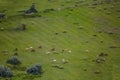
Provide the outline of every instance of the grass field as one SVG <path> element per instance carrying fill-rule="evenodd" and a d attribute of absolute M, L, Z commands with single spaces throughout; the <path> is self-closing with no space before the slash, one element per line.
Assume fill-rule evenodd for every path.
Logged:
<path fill-rule="evenodd" d="M 4 30 L 0 30 L 0 65 L 5 65 L 11 67 L 14 72 L 14 77 L 10 80 L 120 80 L 120 0 L 112 0 L 114 1 L 109 3 L 103 2 L 106 0 L 0 0 L 0 12 L 4 12 L 8 18 L 0 20 L 0 28 L 4 28 Z M 37 63 L 41 63 L 43 68 L 44 73 L 40 76 L 28 75 L 26 74 L 25 69 L 30 66 Z M 6 64 L 6 60 L 12 56 L 13 56 L 15 48 L 18 48 L 18 56 L 23 63 L 15 69 L 10 65 Z M 23 12 L 19 12 L 23 10 L 29 9 L 32 3 L 35 3 L 36 8 L 39 12 L 34 16 L 24 17 Z M 98 54 L 103 53 L 109 54 L 105 57 L 105 62 L 101 63 L 97 63 L 93 60 L 96 60 Z M 24 23 L 28 29 L 26 31 L 14 30 L 20 23 Z M 64 67 L 64 69 L 59 69 L 51 66 L 54 65 L 60 65 Z M 25 51 L 29 47 L 33 47 L 35 50 L 35 52 Z M 68 60 L 68 63 L 64 64 L 61 63 L 62 59 Z M 44 10 L 53 8 L 55 10 L 48 12 L 44 12 Z M 8 54 L 3 54 L 1 51 L 8 50 Z M 52 59 L 56 59 L 58 61 L 55 63 L 51 63 Z M 57 49 L 56 50 L 57 54 L 50 50 L 53 48 Z M 45 53 L 49 51 L 51 53 L 48 55 Z M 67 50 L 62 53 L 63 48 Z M 101 73 L 96 74 L 97 70 Z M 0 78 L 0 80 L 4 80 L 4 78 Z M 37 48 L 42 45 L 42 48 Z"/>

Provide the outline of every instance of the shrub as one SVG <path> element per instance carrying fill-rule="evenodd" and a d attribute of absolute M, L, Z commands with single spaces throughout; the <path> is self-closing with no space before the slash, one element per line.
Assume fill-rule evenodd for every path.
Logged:
<path fill-rule="evenodd" d="M 11 58 L 7 60 L 7 63 L 15 66 L 21 64 L 21 62 L 18 58 L 17 56 L 15 56 L 11 57 Z"/>
<path fill-rule="evenodd" d="M 0 19 L 4 18 L 5 16 L 5 14 L 4 13 L 0 13 Z"/>
<path fill-rule="evenodd" d="M 13 73 L 10 68 L 4 66 L 0 66 L 0 77 L 12 77 L 13 75 Z"/>
<path fill-rule="evenodd" d="M 42 66 L 40 64 L 36 64 L 38 65 L 35 65 L 31 67 L 26 70 L 27 74 L 30 74 L 37 75 L 42 73 Z"/>
<path fill-rule="evenodd" d="M 37 9 L 36 9 L 34 4 L 32 4 L 30 8 L 30 9 L 24 11 L 25 14 L 36 13 L 38 12 Z"/>

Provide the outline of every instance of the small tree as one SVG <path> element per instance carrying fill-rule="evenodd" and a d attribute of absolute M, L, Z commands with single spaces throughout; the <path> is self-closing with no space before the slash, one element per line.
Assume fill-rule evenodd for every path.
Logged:
<path fill-rule="evenodd" d="M 36 13 L 38 12 L 37 9 L 36 9 L 34 4 L 32 4 L 29 9 L 24 11 L 25 14 Z"/>
<path fill-rule="evenodd" d="M 0 13 L 0 19 L 4 18 L 5 16 L 5 14 L 4 13 Z"/>
<path fill-rule="evenodd" d="M 36 13 L 37 12 L 38 12 L 36 9 L 34 4 L 32 4 L 29 10 L 32 12 Z"/>
<path fill-rule="evenodd" d="M 0 77 L 12 77 L 13 75 L 13 73 L 10 68 L 4 66 L 0 66 Z"/>
<path fill-rule="evenodd" d="M 27 74 L 29 74 L 38 75 L 42 73 L 42 66 L 40 64 L 36 64 L 38 65 L 35 65 L 31 67 L 26 70 Z"/>
<path fill-rule="evenodd" d="M 14 65 L 14 67 L 17 65 L 21 64 L 21 62 L 17 56 L 14 56 L 9 59 L 7 61 L 8 64 Z"/>

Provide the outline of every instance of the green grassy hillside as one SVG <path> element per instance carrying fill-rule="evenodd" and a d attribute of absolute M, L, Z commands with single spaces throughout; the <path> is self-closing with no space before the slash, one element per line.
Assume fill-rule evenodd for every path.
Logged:
<path fill-rule="evenodd" d="M 105 0 L 17 0 L 0 0 L 0 13 L 5 13 L 8 18 L 0 19 L 0 28 L 4 28 L 4 30 L 0 30 L 0 65 L 5 65 L 11 67 L 14 72 L 14 76 L 11 80 L 120 80 L 120 23 L 120 0 L 114 0 L 111 2 L 105 2 Z M 42 63 L 44 73 L 40 76 L 35 76 L 27 75 L 25 71 L 26 68 L 37 63 Z M 10 65 L 6 64 L 6 60 L 15 54 L 14 48 L 18 48 L 18 56 L 23 63 L 15 69 Z M 28 9 L 32 3 L 35 3 L 36 8 L 38 11 L 38 13 L 32 16 L 24 16 L 22 11 Z M 109 56 L 102 57 L 106 60 L 102 63 L 98 63 L 95 61 L 100 53 L 104 53 Z M 27 30 L 23 31 L 19 30 L 15 30 L 21 23 L 26 24 Z M 32 46 L 35 50 L 35 52 L 28 51 L 25 49 Z M 52 66 L 57 65 L 63 66 L 64 69 L 59 69 Z M 68 60 L 68 63 L 62 65 L 62 59 Z M 55 11 L 45 12 L 46 9 L 53 9 Z M 57 61 L 56 63 L 52 63 L 52 59 L 56 59 Z M 7 54 L 2 53 L 7 49 Z M 50 50 L 54 48 L 56 52 Z M 43 46 L 40 50 L 39 46 Z M 62 50 L 66 50 L 63 53 Z M 49 52 L 51 54 L 45 54 Z M 0 80 L 4 80 L 2 77 Z"/>

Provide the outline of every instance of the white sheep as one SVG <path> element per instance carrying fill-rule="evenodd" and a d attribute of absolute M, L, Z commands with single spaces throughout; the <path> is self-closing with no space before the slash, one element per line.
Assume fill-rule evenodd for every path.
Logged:
<path fill-rule="evenodd" d="M 50 52 L 46 52 L 46 54 L 50 54 Z"/>
<path fill-rule="evenodd" d="M 88 53 L 89 51 L 90 50 L 86 50 L 84 51 Z"/>
<path fill-rule="evenodd" d="M 27 51 L 30 49 L 28 48 L 24 49 Z"/>
<path fill-rule="evenodd" d="M 58 61 L 55 59 L 53 59 L 52 62 L 55 63 Z"/>
<path fill-rule="evenodd" d="M 29 49 L 33 49 L 33 47 L 29 47 Z"/>
<path fill-rule="evenodd" d="M 60 9 L 62 8 L 58 8 L 58 11 L 62 10 Z"/>
<path fill-rule="evenodd" d="M 6 50 L 5 49 L 2 53 L 6 55 L 8 54 L 8 51 Z"/>
<path fill-rule="evenodd" d="M 4 30 L 3 26 L 2 28 L 1 26 L 0 30 Z"/>
<path fill-rule="evenodd" d="M 71 53 L 73 51 L 70 50 L 67 52 Z"/>
<path fill-rule="evenodd" d="M 63 57 L 62 62 L 63 64 L 68 63 L 68 60 L 65 60 Z"/>
<path fill-rule="evenodd" d="M 64 49 L 66 51 L 69 49 Z"/>

